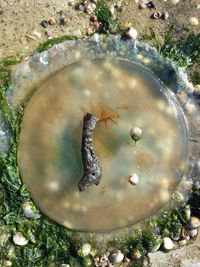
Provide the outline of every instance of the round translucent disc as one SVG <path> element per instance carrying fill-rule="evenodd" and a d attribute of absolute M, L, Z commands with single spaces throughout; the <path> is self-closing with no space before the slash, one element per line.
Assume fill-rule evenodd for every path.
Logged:
<path fill-rule="evenodd" d="M 170 195 L 181 179 L 187 152 L 187 128 L 183 114 L 175 98 L 161 82 L 147 70 L 139 65 L 128 61 L 115 59 L 110 60 L 102 59 L 83 60 L 70 65 L 47 79 L 35 92 L 26 107 L 22 125 L 18 153 L 18 161 L 23 181 L 28 185 L 34 200 L 44 213 L 59 223 L 73 229 L 85 231 L 96 231 L 101 232 L 129 226 L 146 218 L 160 210 L 170 200 Z M 94 147 L 102 165 L 102 178 L 99 186 L 93 185 L 80 193 L 78 189 L 78 183 L 83 175 L 81 148 L 83 118 L 87 111 L 100 118 L 94 132 Z M 130 135 L 130 131 L 134 127 L 142 128 L 143 134 L 141 140 L 135 144 Z M 138 174 L 139 182 L 135 185 L 129 184 L 128 177 L 133 174 Z"/>

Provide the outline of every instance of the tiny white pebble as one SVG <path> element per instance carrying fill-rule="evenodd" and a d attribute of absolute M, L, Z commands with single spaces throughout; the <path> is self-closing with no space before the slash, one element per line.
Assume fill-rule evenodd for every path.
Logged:
<path fill-rule="evenodd" d="M 91 249 L 91 245 L 88 243 L 86 243 L 82 245 L 82 249 L 81 249 L 83 256 L 86 256 L 90 254 Z"/>
<path fill-rule="evenodd" d="M 195 17 L 191 17 L 190 20 L 190 24 L 194 26 L 197 26 L 199 23 L 197 18 Z"/>
<path fill-rule="evenodd" d="M 197 229 L 193 229 L 189 231 L 189 235 L 190 237 L 194 237 L 198 234 L 198 230 Z"/>
<path fill-rule="evenodd" d="M 20 233 L 16 233 L 13 237 L 13 241 L 16 245 L 23 246 L 27 244 L 28 244 L 29 241 Z"/>
<path fill-rule="evenodd" d="M 173 243 L 173 241 L 168 237 L 164 237 L 163 240 L 163 246 L 165 250 L 172 250 L 174 246 Z"/>
<path fill-rule="evenodd" d="M 141 139 L 142 134 L 142 130 L 138 127 L 133 127 L 130 132 L 131 138 L 135 141 L 137 141 Z"/>
<path fill-rule="evenodd" d="M 137 39 L 138 34 L 137 30 L 131 27 L 126 33 L 126 35 L 129 39 L 130 38 L 134 40 Z"/>
<path fill-rule="evenodd" d="M 137 174 L 134 173 L 130 175 L 128 179 L 128 180 L 130 184 L 134 185 L 138 184 L 139 180 L 139 178 Z"/>

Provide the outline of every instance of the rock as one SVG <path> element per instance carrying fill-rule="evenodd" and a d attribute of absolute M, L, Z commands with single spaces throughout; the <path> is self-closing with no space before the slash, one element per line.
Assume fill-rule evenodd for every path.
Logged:
<path fill-rule="evenodd" d="M 137 260 L 141 258 L 142 255 L 139 249 L 134 248 L 131 253 L 131 257 L 133 260 Z"/>
<path fill-rule="evenodd" d="M 138 34 L 137 30 L 131 27 L 132 28 L 128 28 L 130 29 L 126 32 L 126 37 L 134 40 L 137 39 Z"/>
<path fill-rule="evenodd" d="M 131 138 L 136 142 L 140 140 L 142 136 L 142 130 L 138 127 L 133 127 L 130 132 Z"/>
<path fill-rule="evenodd" d="M 94 29 L 97 31 L 99 30 L 101 25 L 100 24 L 98 21 L 95 21 L 93 24 Z"/>
<path fill-rule="evenodd" d="M 163 240 L 163 248 L 166 250 L 172 250 L 174 246 L 173 241 L 168 237 L 164 237 Z"/>
<path fill-rule="evenodd" d="M 86 256 L 90 254 L 91 250 L 91 245 L 88 243 L 86 243 L 82 245 L 81 251 L 83 256 Z"/>
<path fill-rule="evenodd" d="M 135 185 L 138 184 L 139 180 L 139 178 L 137 174 L 134 173 L 130 175 L 128 179 L 128 180 L 131 185 Z"/>
<path fill-rule="evenodd" d="M 198 231 L 197 229 L 191 229 L 193 230 L 189 230 L 189 232 L 188 232 L 190 237 L 194 238 L 196 235 L 197 237 Z"/>
<path fill-rule="evenodd" d="M 156 12 L 155 12 L 149 17 L 153 19 L 158 19 L 162 18 L 163 14 L 162 12 L 158 11 Z"/>
<path fill-rule="evenodd" d="M 115 251 L 117 252 L 112 252 L 109 256 L 108 258 L 110 262 L 114 264 L 122 262 L 124 258 L 124 254 L 120 251 Z"/>
<path fill-rule="evenodd" d="M 38 219 L 40 218 L 40 214 L 38 214 L 35 210 L 34 212 L 33 207 L 30 202 L 26 202 L 23 206 L 23 214 L 26 218 L 31 219 Z"/>
<path fill-rule="evenodd" d="M 48 21 L 49 25 L 53 26 L 54 25 L 55 25 L 57 21 L 56 20 L 55 18 L 50 18 Z"/>
<path fill-rule="evenodd" d="M 40 24 L 42 27 L 47 28 L 48 26 L 48 21 L 47 20 L 43 20 Z"/>
<path fill-rule="evenodd" d="M 13 241 L 16 245 L 23 246 L 27 244 L 28 244 L 29 241 L 20 233 L 16 233 L 13 237 Z"/>
<path fill-rule="evenodd" d="M 169 13 L 166 11 L 162 13 L 161 17 L 163 20 L 167 20 L 169 17 Z"/>
<path fill-rule="evenodd" d="M 200 94 L 200 84 L 197 84 L 194 89 L 194 93 L 199 96 Z"/>
<path fill-rule="evenodd" d="M 156 7 L 155 3 L 154 3 L 151 1 L 146 4 L 147 8 L 152 9 L 156 9 Z"/>
<path fill-rule="evenodd" d="M 190 20 L 190 24 L 193 26 L 197 26 L 199 23 L 197 18 L 195 17 L 191 17 Z"/>
<path fill-rule="evenodd" d="M 0 5 L 0 15 L 3 14 L 4 11 L 2 5 Z"/>
<path fill-rule="evenodd" d="M 200 222 L 198 218 L 193 216 L 190 218 L 190 227 L 193 229 L 198 228 L 200 226 Z"/>

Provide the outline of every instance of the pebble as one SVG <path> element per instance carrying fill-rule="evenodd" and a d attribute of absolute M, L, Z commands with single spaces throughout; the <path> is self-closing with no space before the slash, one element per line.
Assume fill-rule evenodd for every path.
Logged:
<path fill-rule="evenodd" d="M 122 262 L 124 258 L 124 254 L 120 251 L 115 251 L 117 252 L 112 252 L 109 256 L 109 261 L 114 264 Z"/>
<path fill-rule="evenodd" d="M 142 130 L 138 127 L 133 127 L 130 132 L 131 138 L 136 142 L 140 140 L 142 136 Z"/>
<path fill-rule="evenodd" d="M 166 11 L 162 13 L 161 17 L 163 20 L 167 20 L 169 17 L 169 13 Z"/>
<path fill-rule="evenodd" d="M 57 21 L 56 20 L 55 18 L 50 18 L 48 21 L 49 25 L 53 26 L 54 25 L 55 25 Z"/>
<path fill-rule="evenodd" d="M 91 5 L 87 5 L 85 9 L 86 13 L 89 15 L 90 15 L 94 12 L 95 8 Z"/>
<path fill-rule="evenodd" d="M 133 260 L 137 260 L 141 258 L 142 255 L 139 249 L 133 249 L 131 253 L 131 257 Z"/>
<path fill-rule="evenodd" d="M 193 229 L 198 228 L 200 226 L 200 222 L 198 218 L 194 216 L 193 215 L 190 219 L 190 227 Z"/>
<path fill-rule="evenodd" d="M 197 229 L 193 229 L 188 232 L 190 237 L 194 237 L 197 236 L 198 232 L 198 230 Z"/>
<path fill-rule="evenodd" d="M 29 241 L 20 233 L 16 233 L 13 237 L 13 241 L 16 245 L 23 246 L 27 244 L 28 244 Z"/>
<path fill-rule="evenodd" d="M 195 17 L 191 17 L 190 20 L 190 24 L 194 26 L 197 26 L 199 23 L 197 18 Z"/>
<path fill-rule="evenodd" d="M 137 174 L 134 173 L 130 175 L 128 179 L 129 183 L 132 185 L 137 185 L 139 181 L 139 178 Z"/>
<path fill-rule="evenodd" d="M 155 4 L 151 1 L 146 4 L 147 8 L 152 9 L 156 9 L 156 8 Z"/>
<path fill-rule="evenodd" d="M 196 85 L 194 89 L 194 93 L 197 95 L 200 95 L 200 84 L 199 84 L 197 85 Z"/>
<path fill-rule="evenodd" d="M 134 40 L 137 39 L 138 34 L 137 30 L 131 27 L 132 28 L 128 28 L 130 29 L 126 32 L 126 37 L 127 37 Z"/>
<path fill-rule="evenodd" d="M 90 254 L 91 250 L 91 245 L 88 243 L 86 243 L 82 245 L 81 251 L 83 256 L 86 256 Z"/>
<path fill-rule="evenodd" d="M 171 0 L 172 5 L 173 4 L 176 4 L 180 1 L 178 0 Z"/>
<path fill-rule="evenodd" d="M 48 26 L 48 21 L 47 20 L 43 20 L 41 23 L 41 26 L 45 28 L 49 27 Z"/>
<path fill-rule="evenodd" d="M 32 208 L 32 207 L 31 203 L 28 202 L 24 204 L 23 207 L 23 214 L 26 218 L 31 219 L 39 219 L 40 217 L 40 215 L 35 212 L 34 211 Z"/>
<path fill-rule="evenodd" d="M 95 21 L 93 24 L 94 29 L 97 31 L 99 30 L 101 25 L 100 24 L 98 21 Z"/>
<path fill-rule="evenodd" d="M 174 246 L 173 241 L 168 237 L 164 237 L 163 240 L 163 246 L 165 250 L 172 250 Z"/>
<path fill-rule="evenodd" d="M 0 5 L 0 15 L 3 14 L 4 11 L 2 5 Z"/>
<path fill-rule="evenodd" d="M 200 180 L 197 180 L 193 182 L 192 189 L 195 190 L 199 190 L 200 188 Z"/>

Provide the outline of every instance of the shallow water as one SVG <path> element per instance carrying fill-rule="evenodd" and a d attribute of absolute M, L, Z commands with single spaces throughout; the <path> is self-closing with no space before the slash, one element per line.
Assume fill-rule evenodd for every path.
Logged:
<path fill-rule="evenodd" d="M 174 96 L 149 72 L 139 65 L 128 61 L 96 59 L 89 61 L 79 61 L 60 71 L 45 81 L 37 90 L 29 102 L 24 115 L 18 151 L 18 160 L 23 180 L 30 188 L 33 198 L 38 205 L 45 213 L 58 222 L 70 228 L 86 231 L 97 231 L 101 232 L 124 227 L 136 223 L 160 210 L 169 201 L 171 193 L 181 179 L 187 154 L 187 126 L 182 112 Z M 101 162 L 103 175 L 99 186 L 93 186 L 80 193 L 77 185 L 82 176 L 81 143 L 83 116 L 88 112 L 96 115 L 100 120 L 95 130 L 94 139 L 96 150 Z M 136 144 L 131 140 L 130 131 L 133 126 L 141 127 L 143 134 L 142 139 Z M 139 182 L 135 187 L 128 182 L 128 176 L 135 172 L 139 177 Z"/>

